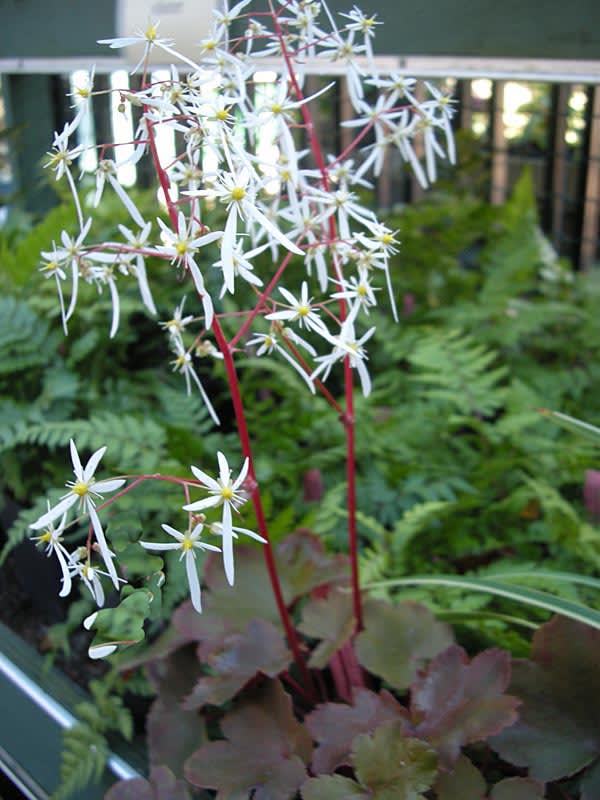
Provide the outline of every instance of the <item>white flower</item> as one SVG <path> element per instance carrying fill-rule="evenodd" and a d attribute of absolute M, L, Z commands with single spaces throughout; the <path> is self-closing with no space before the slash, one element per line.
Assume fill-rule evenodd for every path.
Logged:
<path fill-rule="evenodd" d="M 311 378 L 298 362 L 295 361 L 292 357 L 279 343 L 275 334 L 272 332 L 268 334 L 255 334 L 254 338 L 247 342 L 247 346 L 259 345 L 255 355 L 260 356 L 267 354 L 271 354 L 274 350 L 284 357 L 306 382 L 312 393 L 316 391 Z M 287 330 L 285 332 L 290 340 L 299 343 L 309 351 L 313 356 L 315 353 L 314 349 L 307 343 L 298 336 L 293 336 L 293 331 Z M 326 331 L 324 325 L 322 330 Z"/>
<path fill-rule="evenodd" d="M 205 327 L 210 328 L 213 318 L 213 310 L 212 301 L 205 287 L 202 275 L 193 257 L 198 248 L 220 239 L 222 235 L 221 231 L 207 233 L 198 236 L 192 221 L 189 232 L 183 212 L 179 212 L 177 220 L 177 232 L 172 231 L 159 217 L 157 220 L 162 232 L 162 237 L 165 244 L 156 248 L 159 252 L 171 257 L 171 262 L 182 266 L 190 271 L 197 291 L 201 298 L 205 314 Z"/>
<path fill-rule="evenodd" d="M 325 327 L 322 321 L 311 305 L 312 297 L 308 298 L 308 286 L 306 281 L 302 282 L 300 300 L 297 300 L 289 291 L 282 287 L 278 287 L 280 292 L 290 305 L 290 308 L 266 315 L 265 319 L 270 320 L 282 320 L 290 322 L 297 322 L 300 328 L 305 328 L 314 330 L 322 334 Z"/>
<path fill-rule="evenodd" d="M 191 379 L 196 384 L 209 413 L 216 425 L 220 425 L 220 420 L 201 382 L 192 365 L 192 357 L 190 352 L 186 351 L 181 338 L 172 337 L 172 342 L 176 356 L 175 360 L 171 362 L 174 370 L 184 375 L 186 383 L 186 389 L 188 396 L 191 392 Z"/>
<path fill-rule="evenodd" d="M 198 523 L 191 532 L 182 533 L 174 528 L 166 524 L 162 524 L 163 530 L 175 539 L 175 542 L 155 543 L 140 541 L 141 546 L 150 551 L 164 551 L 181 549 L 181 559 L 185 558 L 185 565 L 192 603 L 195 609 L 201 613 L 201 598 L 200 585 L 195 561 L 196 557 L 195 549 L 219 552 L 221 548 L 199 541 L 199 537 L 204 527 L 202 523 Z"/>
<path fill-rule="evenodd" d="M 148 282 L 145 267 L 144 257 L 141 252 L 137 252 L 135 273 L 143 302 L 152 315 L 157 313 Z M 131 246 L 139 250 L 144 249 L 147 240 L 151 229 L 151 222 L 147 222 L 136 235 L 129 229 L 123 225 L 118 225 L 119 229 Z"/>
<path fill-rule="evenodd" d="M 346 319 L 341 327 L 340 332 L 337 336 L 330 337 L 330 341 L 334 344 L 334 349 L 329 355 L 319 357 L 315 360 L 322 362 L 309 377 L 313 380 L 322 373 L 325 380 L 336 362 L 348 357 L 350 366 L 356 369 L 359 375 L 364 396 L 368 396 L 371 390 L 371 381 L 366 366 L 367 355 L 363 345 L 373 334 L 376 330 L 375 326 L 371 327 L 360 339 L 356 339 L 354 327 L 354 319 L 358 309 L 358 304 L 353 307 L 353 311 Z"/>
<path fill-rule="evenodd" d="M 194 315 L 188 315 L 183 318 L 183 308 L 186 300 L 185 296 L 179 305 L 175 308 L 172 319 L 165 322 L 160 322 L 159 325 L 164 328 L 172 339 L 182 342 L 182 333 L 186 326 L 194 320 Z"/>
<path fill-rule="evenodd" d="M 209 508 L 222 506 L 221 532 L 223 543 L 223 560 L 226 577 L 231 586 L 234 582 L 233 537 L 232 510 L 237 511 L 248 499 L 240 489 L 247 475 L 249 467 L 249 459 L 245 458 L 241 471 L 235 480 L 231 480 L 231 471 L 224 455 L 218 451 L 219 476 L 216 480 L 194 466 L 191 467 L 192 472 L 200 482 L 208 491 L 210 496 L 202 500 L 183 506 L 184 510 L 194 512 Z"/>
<path fill-rule="evenodd" d="M 34 530 L 43 529 L 78 503 L 84 513 L 88 514 L 99 546 L 100 552 L 114 585 L 118 588 L 118 577 L 112 560 L 113 556 L 109 550 L 99 518 L 95 508 L 95 498 L 102 499 L 103 493 L 116 491 L 125 483 L 125 479 L 107 480 L 96 482 L 94 474 L 107 448 L 103 446 L 92 455 L 83 469 L 74 441 L 70 440 L 70 450 L 73 467 L 76 480 L 66 484 L 69 489 L 57 505 L 50 509 L 35 522 L 28 527 Z"/>
<path fill-rule="evenodd" d="M 51 521 L 44 532 L 44 533 L 36 537 L 31 537 L 33 541 L 46 546 L 46 555 L 50 558 L 53 554 L 57 557 L 62 574 L 62 588 L 58 596 L 65 597 L 71 592 L 71 576 L 69 571 L 68 562 L 71 556 L 62 543 L 62 536 L 65 527 L 67 516 L 66 511 L 56 529 Z"/>

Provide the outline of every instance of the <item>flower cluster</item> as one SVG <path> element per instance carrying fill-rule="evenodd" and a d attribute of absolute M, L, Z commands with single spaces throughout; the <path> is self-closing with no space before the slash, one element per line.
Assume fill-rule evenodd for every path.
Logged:
<path fill-rule="evenodd" d="M 247 0 L 230 7 L 227 2 L 214 15 L 212 30 L 193 53 L 179 53 L 172 40 L 160 36 L 156 22 L 134 36 L 103 41 L 113 49 L 143 43 L 143 55 L 132 72 L 141 72 L 141 89 L 119 89 L 121 108 L 130 104 L 142 110 L 129 163 L 150 158 L 160 184 L 166 212 L 147 220 L 118 179 L 118 166 L 124 163 L 116 146 L 100 145 L 95 190 L 90 202 L 82 201 L 72 167 L 84 150 L 76 138 L 94 95 L 94 74 L 76 92 L 76 116 L 55 137 L 48 164 L 58 179 L 67 181 L 75 204 L 77 229 L 61 233 L 60 244 L 43 253 L 42 273 L 56 281 L 64 331 L 76 310 L 82 280 L 108 292 L 112 303 L 111 337 L 117 334 L 120 317 L 119 284 L 133 278 L 148 314 L 159 315 L 148 277 L 158 265 L 176 272 L 194 297 L 184 308 L 185 296 L 161 326 L 168 338 L 173 369 L 183 376 L 188 394 L 195 386 L 215 425 L 221 421 L 197 368 L 197 359 L 222 359 L 229 384 L 245 462 L 234 480 L 225 456 L 219 451 L 217 479 L 192 466 L 196 482 L 172 478 L 184 486 L 188 524 L 184 531 L 162 522 L 170 542 L 141 541 L 151 551 L 181 550 L 194 608 L 202 609 L 196 559 L 199 550 L 221 550 L 227 582 L 234 582 L 233 542 L 242 533 L 269 546 L 233 356 L 281 357 L 296 371 L 311 392 L 319 391 L 336 408 L 348 431 L 354 423 L 323 384 L 337 364 L 344 364 L 346 408 L 351 406 L 353 376 L 357 375 L 364 396 L 371 392 L 367 344 L 375 332 L 368 315 L 386 293 L 395 320 L 398 316 L 391 273 L 399 245 L 398 233 L 381 222 L 360 196 L 383 171 L 387 149 L 395 148 L 424 188 L 436 178 L 438 159 L 454 162 L 451 99 L 428 82 L 418 91 L 414 79 L 379 71 L 372 46 L 378 22 L 355 7 L 336 22 L 325 3 L 312 0 L 278 0 L 280 8 L 254 18 L 246 12 Z M 63 499 L 32 525 L 50 555 L 57 556 L 63 575 L 61 595 L 68 594 L 74 576 L 82 578 L 100 606 L 104 596 L 99 576 L 106 573 L 116 588 L 121 580 L 98 515 L 95 501 L 123 486 L 123 479 L 94 482 L 94 474 L 105 448 L 95 452 L 83 469 L 73 442 L 71 452 L 76 479 Z M 339 154 L 323 153 L 311 118 L 311 102 L 333 91 L 334 83 L 312 94 L 304 89 L 311 66 L 320 74 L 343 69 L 354 117 L 343 123 L 356 136 Z M 107 192 L 113 192 L 131 219 L 130 227 L 119 225 L 122 241 L 94 241 L 93 212 Z M 69 513 L 77 504 L 91 525 L 87 546 L 69 553 L 62 539 Z M 163 165 L 156 145 L 160 130 L 172 131 L 181 147 L 171 164 Z M 356 547 L 355 508 L 348 508 L 356 617 L 360 625 Z M 234 515 L 251 495 L 260 533 L 233 525 Z M 149 67 L 156 48 L 173 58 L 168 79 L 153 82 Z M 255 73 L 276 59 L 283 65 L 270 84 L 256 82 Z M 220 548 L 200 540 L 204 530 L 220 537 Z M 192 502 L 188 492 L 199 485 L 209 496 Z M 223 212 L 212 230 L 206 222 L 215 206 Z M 221 519 L 207 523 L 204 511 L 220 508 Z M 220 323 L 228 316 L 227 331 L 238 322 L 237 332 L 228 340 Z M 104 570 L 90 564 L 93 550 L 99 551 Z M 267 560 L 276 597 L 281 598 L 271 561 Z M 298 286 L 291 280 L 301 262 L 305 266 Z M 349 434 L 348 459 L 352 462 L 353 437 Z"/>
<path fill-rule="evenodd" d="M 126 581 L 118 575 L 115 565 L 115 554 L 110 550 L 96 507 L 97 502 L 125 485 L 126 478 L 96 481 L 95 473 L 106 450 L 103 446 L 92 455 L 84 468 L 81 463 L 75 443 L 71 439 L 70 450 L 75 480 L 66 484 L 68 491 L 55 506 L 51 507 L 29 527 L 33 530 L 44 532 L 32 539 L 44 547 L 48 556 L 56 556 L 62 573 L 60 596 L 67 596 L 71 590 L 73 577 L 81 578 L 99 607 L 104 605 L 105 595 L 100 576 L 110 577 L 115 588 Z M 161 526 L 175 541 L 166 543 L 140 541 L 141 546 L 150 551 L 181 550 L 181 557 L 184 561 L 192 602 L 197 611 L 201 612 L 200 585 L 195 562 L 196 550 L 222 552 L 226 576 L 230 584 L 234 583 L 233 541 L 242 533 L 264 544 L 265 538 L 250 530 L 233 525 L 233 515 L 248 499 L 243 487 L 249 467 L 247 458 L 238 477 L 232 481 L 229 465 L 224 455 L 218 452 L 219 476 L 216 480 L 195 467 L 191 468 L 201 487 L 208 490 L 210 497 L 182 506 L 184 511 L 195 512 L 207 508 L 222 507 L 222 518 L 206 525 L 205 515 L 188 514 L 188 530 L 184 534 L 166 523 Z M 69 510 L 77 506 L 82 514 L 73 523 L 88 517 L 90 528 L 87 546 L 79 546 L 69 553 L 63 538 L 66 529 Z M 222 540 L 222 548 L 200 540 L 205 527 Z M 106 569 L 102 570 L 92 564 L 92 553 L 98 551 Z M 188 481 L 190 486 L 198 485 L 193 481 Z M 53 524 L 60 518 L 59 525 Z"/>

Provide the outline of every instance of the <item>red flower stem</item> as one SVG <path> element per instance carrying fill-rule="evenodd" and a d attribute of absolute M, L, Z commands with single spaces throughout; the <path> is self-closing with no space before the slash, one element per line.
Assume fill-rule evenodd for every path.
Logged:
<path fill-rule="evenodd" d="M 283 595 L 263 509 L 260 492 L 256 478 L 252 451 L 239 384 L 230 346 L 225 337 L 216 315 L 213 320 L 212 330 L 222 354 L 228 378 L 230 391 L 238 428 L 238 432 L 244 456 L 248 458 L 249 464 L 248 474 L 253 483 L 251 495 L 260 534 L 267 540 L 264 549 L 266 565 L 279 614 L 296 663 L 311 694 L 316 697 L 313 681 L 300 649 L 300 645 L 287 608 Z M 148 129 L 150 148 L 155 169 L 164 193 L 170 220 L 175 230 L 177 230 L 177 210 L 171 200 L 168 177 L 158 158 L 153 128 L 149 124 Z"/>
<path fill-rule="evenodd" d="M 226 370 L 243 454 L 249 461 L 248 475 L 253 486 L 251 496 L 256 515 L 259 532 L 265 539 L 264 551 L 266 564 L 279 615 L 296 662 L 306 686 L 314 698 L 315 692 L 312 677 L 300 650 L 300 644 L 286 605 L 280 583 L 257 480 L 254 468 L 253 456 L 239 384 L 231 350 L 223 332 L 217 317 L 213 321 L 212 330 L 223 357 Z"/>
<path fill-rule="evenodd" d="M 351 567 L 351 579 L 355 625 L 355 634 L 363 629 L 362 605 L 360 592 L 358 554 L 358 541 L 356 519 L 356 476 L 353 401 L 353 376 L 349 357 L 344 358 L 345 398 L 346 411 L 341 418 L 345 428 L 347 461 L 346 470 L 348 489 L 347 493 L 349 552 Z M 321 183 L 325 191 L 329 190 L 328 168 L 325 162 L 308 104 L 304 103 L 300 108 L 308 134 L 311 149 L 321 175 Z M 270 1 L 270 8 L 273 14 L 273 21 L 291 84 L 298 101 L 304 100 L 303 92 L 299 85 L 285 41 L 279 20 Z M 332 214 L 329 218 L 329 237 L 332 242 L 338 238 L 334 218 Z M 337 280 L 341 282 L 343 278 L 335 253 L 333 253 L 333 262 Z M 340 317 L 343 322 L 347 314 L 345 301 L 340 299 Z"/>
<path fill-rule="evenodd" d="M 329 391 L 320 380 L 315 380 L 314 384 L 332 407 L 337 411 L 340 417 L 344 415 L 344 411 Z M 305 372 L 310 375 L 312 371 L 294 344 L 286 336 L 282 336 L 283 339 L 287 347 L 296 359 Z"/>
<path fill-rule="evenodd" d="M 251 326 L 254 320 L 263 308 L 264 303 L 270 296 L 273 290 L 276 286 L 293 255 L 290 250 L 283 260 L 269 283 L 258 299 L 257 303 L 245 322 L 231 340 L 228 347 L 234 348 L 238 341 L 244 336 Z"/>

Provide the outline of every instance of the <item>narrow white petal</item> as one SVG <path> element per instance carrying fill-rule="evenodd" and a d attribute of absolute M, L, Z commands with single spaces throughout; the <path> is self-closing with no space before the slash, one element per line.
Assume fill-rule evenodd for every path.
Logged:
<path fill-rule="evenodd" d="M 229 485 L 231 472 L 227 461 L 223 453 L 219 451 L 217 454 L 217 456 L 219 467 L 219 474 L 222 485 Z"/>
<path fill-rule="evenodd" d="M 136 276 L 142 299 L 144 304 L 151 314 L 155 315 L 157 312 L 148 282 L 146 273 L 144 260 L 142 256 L 138 254 L 136 264 Z"/>
<path fill-rule="evenodd" d="M 146 550 L 159 552 L 160 551 L 174 550 L 181 549 L 181 545 L 177 542 L 159 543 L 151 543 L 140 541 L 139 544 Z"/>
<path fill-rule="evenodd" d="M 199 378 L 194 369 L 190 367 L 186 371 L 186 375 L 189 375 L 194 380 L 201 394 L 203 400 L 211 417 L 216 425 L 220 425 L 220 420 Z"/>
<path fill-rule="evenodd" d="M 228 582 L 232 587 L 234 584 L 234 572 L 233 541 L 232 518 L 230 505 L 227 501 L 223 506 L 222 527 L 222 545 L 223 559 L 225 574 Z"/>
<path fill-rule="evenodd" d="M 78 480 L 85 480 L 83 473 L 83 470 L 77 449 L 73 440 L 71 438 L 70 443 L 70 453 L 73 467 L 75 475 Z"/>
<path fill-rule="evenodd" d="M 161 526 L 163 530 L 176 539 L 180 542 L 184 541 L 184 535 L 179 531 L 171 526 L 167 524 L 162 524 Z"/>
<path fill-rule="evenodd" d="M 232 530 L 237 533 L 241 533 L 250 537 L 262 543 L 267 543 L 267 539 L 252 531 L 248 529 L 234 526 L 233 525 Z"/>
<path fill-rule="evenodd" d="M 126 479 L 116 479 L 112 480 L 104 480 L 93 484 L 92 488 L 93 492 L 96 492 L 101 494 L 113 492 L 122 486 L 126 483 Z"/>
<path fill-rule="evenodd" d="M 287 249 L 296 254 L 300 255 L 304 255 L 304 251 L 297 246 L 287 237 L 261 212 L 255 207 L 248 204 L 244 207 L 248 214 L 254 218 L 258 223 L 266 228 L 276 240 L 277 240 Z"/>
<path fill-rule="evenodd" d="M 59 596 L 64 597 L 70 593 L 72 584 L 71 578 L 65 558 L 60 548 L 60 545 L 56 545 L 53 549 L 58 559 L 62 574 L 62 587 Z"/>
<path fill-rule="evenodd" d="M 77 495 L 70 493 L 65 497 L 56 505 L 29 526 L 33 530 L 38 530 L 44 528 L 64 513 L 70 508 L 77 503 L 78 499 Z"/>
<path fill-rule="evenodd" d="M 107 447 L 105 446 L 93 453 L 88 461 L 84 470 L 83 471 L 83 480 L 87 482 L 92 478 L 99 464 L 99 463 L 106 451 Z M 73 463 L 75 467 L 75 459 Z M 80 463 L 78 467 L 81 467 Z"/>
<path fill-rule="evenodd" d="M 220 485 L 211 477 L 205 473 L 195 466 L 191 466 L 191 470 L 197 479 L 209 489 L 217 491 L 220 491 Z"/>
<path fill-rule="evenodd" d="M 201 599 L 200 586 L 195 559 L 193 552 L 190 550 L 186 552 L 185 559 L 186 572 L 189 586 L 192 604 L 198 613 L 202 612 L 201 603 Z"/>
<path fill-rule="evenodd" d="M 107 177 L 110 183 L 134 221 L 142 228 L 145 226 L 145 221 L 137 208 L 127 193 L 115 177 L 109 173 Z"/>
<path fill-rule="evenodd" d="M 113 311 L 111 327 L 109 335 L 109 338 L 113 338 L 118 330 L 120 314 L 120 306 L 119 297 L 114 280 L 108 280 L 109 289 L 110 291 Z"/>
<path fill-rule="evenodd" d="M 103 645 L 93 645 L 89 647 L 88 652 L 88 656 L 92 659 L 96 660 L 104 658 L 112 654 L 117 650 L 117 646 L 113 644 L 107 644 Z"/>
<path fill-rule="evenodd" d="M 234 293 L 234 265 L 233 256 L 237 235 L 237 209 L 234 203 L 230 209 L 226 223 L 221 243 L 221 259 L 224 283 L 230 293 Z"/>
<path fill-rule="evenodd" d="M 242 466 L 242 468 L 237 478 L 233 484 L 233 489 L 236 490 L 241 486 L 245 479 L 247 475 L 249 467 L 249 461 L 248 457 L 246 457 Z"/>
<path fill-rule="evenodd" d="M 189 504 L 182 506 L 183 510 L 190 511 L 198 511 L 202 510 L 206 508 L 215 507 L 221 504 L 223 498 L 219 496 L 212 496 L 202 500 Z"/>
<path fill-rule="evenodd" d="M 109 550 L 97 512 L 88 499 L 87 508 L 94 532 L 99 546 L 100 552 L 106 566 L 107 570 L 115 588 L 119 589 L 119 582 L 115 567 L 113 563 L 112 556 Z"/>

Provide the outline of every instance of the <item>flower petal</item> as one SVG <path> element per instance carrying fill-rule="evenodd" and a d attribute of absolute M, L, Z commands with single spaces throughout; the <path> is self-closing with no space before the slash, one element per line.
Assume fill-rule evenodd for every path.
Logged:
<path fill-rule="evenodd" d="M 77 503 L 78 499 L 77 495 L 69 493 L 55 506 L 50 509 L 35 522 L 28 527 L 34 530 L 38 530 L 45 527 L 56 519 Z"/>
<path fill-rule="evenodd" d="M 106 451 L 107 447 L 105 446 L 95 452 L 89 459 L 83 472 L 83 480 L 87 482 L 92 478 L 99 463 L 103 456 Z M 75 460 L 73 463 L 75 464 Z"/>
<path fill-rule="evenodd" d="M 192 550 L 186 552 L 185 561 L 186 571 L 190 592 L 192 604 L 198 613 L 202 612 L 200 586 L 195 559 Z"/>

